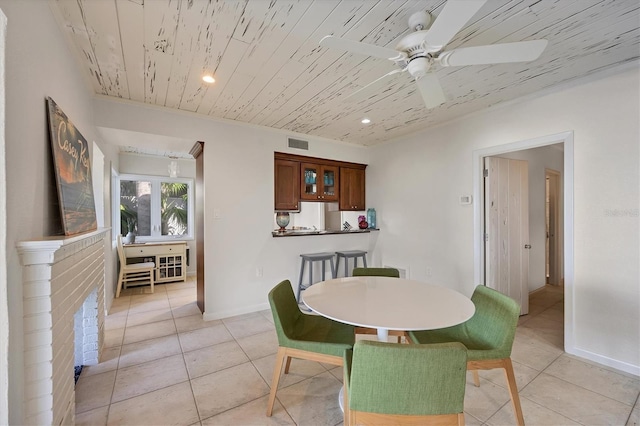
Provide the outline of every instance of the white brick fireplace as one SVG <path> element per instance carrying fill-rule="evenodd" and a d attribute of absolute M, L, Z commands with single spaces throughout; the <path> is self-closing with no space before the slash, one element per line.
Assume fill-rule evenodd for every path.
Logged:
<path fill-rule="evenodd" d="M 89 365 L 98 363 L 104 339 L 104 297 L 106 236 L 109 231 L 104 229 L 72 237 L 53 237 L 37 241 L 19 242 L 17 246 L 23 268 L 24 354 L 25 374 L 25 424 L 51 425 L 74 424 L 75 400 L 73 368 L 76 362 Z"/>

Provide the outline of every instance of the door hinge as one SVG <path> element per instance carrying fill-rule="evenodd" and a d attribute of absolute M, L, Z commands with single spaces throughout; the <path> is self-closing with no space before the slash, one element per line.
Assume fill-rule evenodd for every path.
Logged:
<path fill-rule="evenodd" d="M 488 169 L 484 169 L 483 172 L 483 177 L 485 177 L 485 178 L 489 176 L 489 171 Z"/>
<path fill-rule="evenodd" d="M 485 233 L 484 236 L 484 241 L 487 242 L 489 241 L 489 237 L 488 233 Z"/>
<path fill-rule="evenodd" d="M 527 249 L 531 249 L 532 246 L 529 244 L 525 244 L 524 248 Z"/>

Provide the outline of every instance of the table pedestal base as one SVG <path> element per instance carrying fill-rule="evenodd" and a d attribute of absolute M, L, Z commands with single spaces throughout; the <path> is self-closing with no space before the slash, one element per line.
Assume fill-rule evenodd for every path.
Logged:
<path fill-rule="evenodd" d="M 385 342 L 389 341 L 388 340 L 388 329 L 380 328 L 379 329 L 378 327 L 377 332 L 378 341 Z"/>

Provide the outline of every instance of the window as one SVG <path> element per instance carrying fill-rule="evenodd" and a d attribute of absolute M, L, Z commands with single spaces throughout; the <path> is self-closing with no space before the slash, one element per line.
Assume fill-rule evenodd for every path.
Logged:
<path fill-rule="evenodd" d="M 193 181 L 189 179 L 169 178 L 154 176 L 132 175 L 120 175 L 118 179 L 117 196 L 120 211 L 118 224 L 120 234 L 125 235 L 130 231 L 136 233 L 136 241 L 193 238 L 193 198 Z"/>

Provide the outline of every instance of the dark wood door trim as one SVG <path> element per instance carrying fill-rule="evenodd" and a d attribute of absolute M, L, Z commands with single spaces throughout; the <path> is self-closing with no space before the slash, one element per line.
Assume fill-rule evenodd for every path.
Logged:
<path fill-rule="evenodd" d="M 205 250 L 204 237 L 204 164 L 203 160 L 204 142 L 198 141 L 193 147 L 189 153 L 196 159 L 196 176 L 195 199 L 195 217 L 196 257 L 197 285 L 197 305 L 201 312 L 204 313 L 205 307 L 205 269 L 204 254 Z"/>

